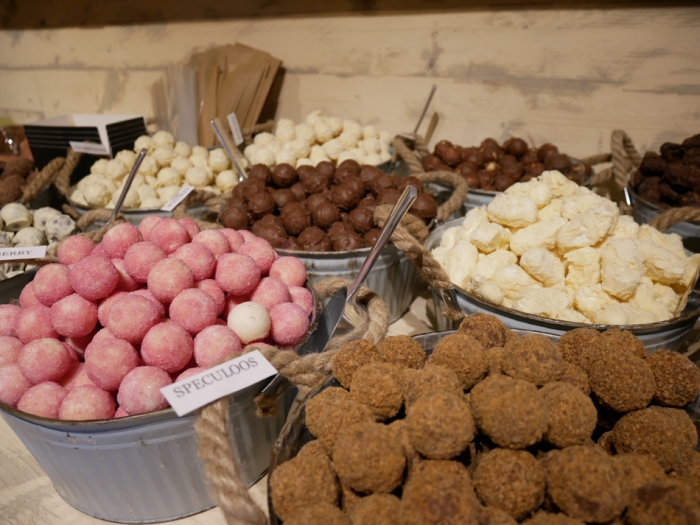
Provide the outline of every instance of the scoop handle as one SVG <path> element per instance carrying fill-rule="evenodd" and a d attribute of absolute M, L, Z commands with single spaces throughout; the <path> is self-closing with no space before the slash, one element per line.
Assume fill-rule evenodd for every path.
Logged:
<path fill-rule="evenodd" d="M 126 180 L 123 189 L 107 222 L 108 227 L 116 218 L 122 206 L 128 192 L 132 184 L 134 178 L 137 173 L 139 168 L 147 153 L 147 148 L 142 148 L 138 155 Z"/>
<path fill-rule="evenodd" d="M 237 148 L 226 133 L 218 117 L 210 120 L 210 124 L 231 161 L 238 173 L 239 177 L 239 181 L 243 181 L 247 180 L 247 176 L 244 171 L 238 163 L 234 155 L 233 150 Z"/>

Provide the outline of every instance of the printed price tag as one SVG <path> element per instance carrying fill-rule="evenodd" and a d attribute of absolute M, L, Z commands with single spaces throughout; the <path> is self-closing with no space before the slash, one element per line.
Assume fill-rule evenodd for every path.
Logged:
<path fill-rule="evenodd" d="M 7 260 L 14 260 L 37 259 L 45 257 L 47 250 L 47 246 L 30 246 L 28 247 L 0 248 L 0 260 L 6 261 Z"/>
<path fill-rule="evenodd" d="M 163 211 L 173 211 L 175 207 L 181 203 L 194 189 L 194 186 L 185 185 L 178 191 L 179 192 L 160 209 Z"/>
<path fill-rule="evenodd" d="M 223 397 L 244 389 L 268 377 L 275 375 L 277 371 L 259 351 L 256 350 L 201 372 L 189 378 L 161 388 L 161 392 L 168 401 L 178 416 L 182 416 Z"/>
<path fill-rule="evenodd" d="M 235 113 L 230 113 L 227 118 L 233 137 L 236 146 L 238 146 L 244 142 L 244 139 Z"/>
<path fill-rule="evenodd" d="M 70 141 L 69 143 L 72 149 L 77 152 L 84 153 L 101 156 L 110 154 L 107 148 L 101 144 L 94 143 L 88 142 Z"/>

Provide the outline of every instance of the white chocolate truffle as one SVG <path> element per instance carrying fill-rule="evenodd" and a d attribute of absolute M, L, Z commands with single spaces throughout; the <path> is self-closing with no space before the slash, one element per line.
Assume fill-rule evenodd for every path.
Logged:
<path fill-rule="evenodd" d="M 322 111 L 320 110 L 314 110 L 308 114 L 305 119 L 305 123 L 308 125 L 313 126 L 315 125 L 317 121 L 322 120 Z"/>
<path fill-rule="evenodd" d="M 154 157 L 150 155 L 146 155 L 143 160 L 139 168 L 137 173 L 145 176 L 149 175 L 152 176 L 156 176 L 158 172 L 159 168 L 158 163 Z"/>
<path fill-rule="evenodd" d="M 54 208 L 48 207 L 43 207 L 34 211 L 33 216 L 33 226 L 41 231 L 45 231 L 45 225 L 47 220 L 53 216 L 57 215 L 61 215 L 61 212 Z"/>
<path fill-rule="evenodd" d="M 522 228 L 530 225 L 536 222 L 538 208 L 536 203 L 527 196 L 520 194 L 506 194 L 497 194 L 494 199 L 487 207 L 488 216 L 491 221 L 506 226 L 518 228 Z"/>
<path fill-rule="evenodd" d="M 322 146 L 325 153 L 330 159 L 334 160 L 338 159 L 344 148 L 342 142 L 337 139 L 331 139 Z"/>
<path fill-rule="evenodd" d="M 156 160 L 160 167 L 168 167 L 177 156 L 173 148 L 169 146 L 160 146 L 151 154 Z"/>
<path fill-rule="evenodd" d="M 209 167 L 208 157 L 204 157 L 200 155 L 192 155 L 189 159 L 193 166 L 194 167 L 201 168 L 203 169 Z"/>
<path fill-rule="evenodd" d="M 138 154 L 144 147 L 148 151 L 152 151 L 156 147 L 151 145 L 151 137 L 146 135 L 142 135 L 137 138 L 134 144 L 134 152 Z"/>
<path fill-rule="evenodd" d="M 121 161 L 126 167 L 128 172 L 133 166 L 137 158 L 137 154 L 130 150 L 121 150 L 115 155 L 115 159 Z"/>
<path fill-rule="evenodd" d="M 152 138 L 152 145 L 156 148 L 163 146 L 170 146 L 171 148 L 175 145 L 175 141 L 173 135 L 167 131 L 162 130 L 155 133 Z"/>
<path fill-rule="evenodd" d="M 99 183 L 94 183 L 86 188 L 83 192 L 85 200 L 89 206 L 98 208 L 106 206 L 109 203 L 112 193 L 106 185 Z"/>
<path fill-rule="evenodd" d="M 161 199 L 163 203 L 167 203 L 169 201 L 179 192 L 180 188 L 179 186 L 165 186 L 156 190 L 159 198 Z"/>
<path fill-rule="evenodd" d="M 203 168 L 194 167 L 189 169 L 188 169 L 185 176 L 185 180 L 187 184 L 196 187 L 201 187 L 208 186 L 213 180 L 209 173 Z"/>
<path fill-rule="evenodd" d="M 334 137 L 333 130 L 330 125 L 326 123 L 323 118 L 317 120 L 313 123 L 316 139 L 321 145 Z"/>
<path fill-rule="evenodd" d="M 305 165 L 314 167 L 315 163 L 310 159 L 306 158 L 301 158 L 296 161 L 295 168 L 298 168 Z"/>
<path fill-rule="evenodd" d="M 261 132 L 254 136 L 253 143 L 259 146 L 264 147 L 271 141 L 275 140 L 275 136 L 271 133 L 267 132 Z"/>
<path fill-rule="evenodd" d="M 261 149 L 261 147 L 254 144 L 249 144 L 244 150 L 244 156 L 252 163 L 250 164 L 255 164 L 254 161 L 255 154 Z"/>
<path fill-rule="evenodd" d="M 374 138 L 378 137 L 378 131 L 374 125 L 369 124 L 369 125 L 364 126 L 362 129 L 362 134 L 364 139 Z"/>
<path fill-rule="evenodd" d="M 15 234 L 12 240 L 14 245 L 19 247 L 38 246 L 46 245 L 47 243 L 45 233 L 33 227 L 28 227 L 22 229 Z"/>
<path fill-rule="evenodd" d="M 108 178 L 114 180 L 118 180 L 125 176 L 129 172 L 129 168 L 119 159 L 115 159 L 108 161 L 104 174 Z"/>
<path fill-rule="evenodd" d="M 614 239 L 608 241 L 601 251 L 601 278 L 602 288 L 609 294 L 621 300 L 625 300 L 632 296 L 645 272 L 644 256 L 636 241 L 629 239 Z"/>
<path fill-rule="evenodd" d="M 538 288 L 525 291 L 514 300 L 513 304 L 513 308 L 520 311 L 534 315 L 538 315 L 550 318 L 555 318 L 570 307 L 570 300 L 568 294 L 559 290 L 550 288 Z"/>
<path fill-rule="evenodd" d="M 238 175 L 231 170 L 224 170 L 217 174 L 216 179 L 216 185 L 221 191 L 225 191 L 232 188 L 238 184 Z"/>
<path fill-rule="evenodd" d="M 205 147 L 196 145 L 198 146 L 196 146 L 192 147 L 191 154 L 191 156 L 197 156 L 207 158 L 209 157 L 209 151 Z"/>
<path fill-rule="evenodd" d="M 296 130 L 295 126 L 292 122 L 287 119 L 279 119 L 275 133 L 276 137 L 281 144 L 292 141 L 296 138 Z M 286 125 L 282 126 L 281 123 L 283 120 L 291 123 L 290 125 Z"/>
<path fill-rule="evenodd" d="M 136 190 L 139 196 L 140 203 L 143 208 L 143 200 L 151 198 L 158 199 L 157 194 L 154 188 L 146 184 L 142 184 L 144 185 L 139 186 Z"/>
<path fill-rule="evenodd" d="M 275 159 L 276 165 L 283 164 L 288 164 L 292 166 L 296 165 L 296 156 L 290 151 L 283 150 L 275 155 Z"/>
<path fill-rule="evenodd" d="M 484 223 L 480 225 L 470 234 L 469 239 L 472 244 L 476 246 L 479 251 L 486 253 L 490 253 L 496 250 L 507 247 L 511 237 L 511 232 L 507 229 L 495 223 Z"/>
<path fill-rule="evenodd" d="M 251 160 L 251 164 L 263 164 L 272 169 L 275 165 L 275 154 L 267 148 L 260 148 L 255 154 Z"/>
<path fill-rule="evenodd" d="M 315 133 L 313 126 L 304 123 L 296 126 L 295 131 L 295 139 L 293 140 L 301 139 L 305 141 L 310 144 L 315 142 L 316 138 Z"/>
<path fill-rule="evenodd" d="M 108 160 L 106 159 L 100 158 L 102 159 L 98 159 L 95 163 L 93 163 L 90 169 L 90 173 L 99 174 L 104 174 L 108 164 Z"/>
<path fill-rule="evenodd" d="M 528 272 L 533 277 L 545 286 L 550 287 L 564 281 L 565 275 L 564 266 L 559 258 L 546 249 L 540 248 L 535 248 L 523 254 L 520 259 L 520 266 Z M 567 304 L 564 308 L 568 307 L 568 302 Z"/>
<path fill-rule="evenodd" d="M 342 132 L 343 128 L 342 121 L 339 117 L 330 116 L 325 119 L 327 124 L 331 127 L 333 137 L 338 136 Z"/>
<path fill-rule="evenodd" d="M 71 201 L 80 206 L 88 207 L 89 206 L 87 202 L 84 197 L 83 191 L 81 189 L 77 188 L 76 188 L 71 195 L 70 198 Z"/>
<path fill-rule="evenodd" d="M 178 141 L 175 145 L 174 149 L 176 156 L 188 158 L 192 153 L 192 149 L 186 142 L 182 141 Z"/>
<path fill-rule="evenodd" d="M 49 218 L 46 223 L 46 236 L 49 243 L 59 243 L 73 234 L 75 230 L 76 224 L 71 217 L 64 214 L 60 214 Z"/>
<path fill-rule="evenodd" d="M 505 190 L 505 194 L 514 194 L 519 193 L 525 195 L 538 205 L 538 209 L 540 209 L 547 205 L 552 200 L 552 193 L 550 187 L 545 183 L 535 179 L 527 183 L 519 183 L 514 184 Z"/>
<path fill-rule="evenodd" d="M 154 198 L 149 198 L 142 200 L 140 204 L 139 209 L 159 209 L 165 204 L 160 198 L 156 197 Z"/>
<path fill-rule="evenodd" d="M 271 141 L 266 145 L 266 148 L 276 154 L 282 151 L 283 147 L 282 143 L 276 139 Z"/>
<path fill-rule="evenodd" d="M 311 152 L 311 143 L 305 139 L 301 138 L 297 138 L 292 141 L 285 144 L 282 148 L 284 150 L 291 151 L 297 159 L 302 159 L 308 157 Z"/>
<path fill-rule="evenodd" d="M 357 158 L 355 154 L 351 151 L 343 151 L 338 157 L 336 161 L 338 165 L 345 161 L 346 160 L 353 160 L 357 161 Z"/>
<path fill-rule="evenodd" d="M 171 164 L 170 168 L 175 170 L 179 175 L 184 176 L 187 170 L 193 166 L 192 162 L 188 158 L 180 157 L 176 157 Z"/>
<path fill-rule="evenodd" d="M 350 132 L 342 132 L 337 138 L 343 146 L 345 150 L 349 150 L 358 146 L 358 135 L 354 133 Z"/>
<path fill-rule="evenodd" d="M 351 132 L 357 135 L 358 139 L 362 137 L 362 126 L 358 122 L 351 120 L 344 120 L 342 123 L 343 128 L 343 132 Z"/>
<path fill-rule="evenodd" d="M 217 173 L 229 169 L 231 164 L 230 160 L 228 156 L 223 148 L 219 148 L 211 151 L 208 161 L 209 165 L 215 173 Z"/>
<path fill-rule="evenodd" d="M 123 202 L 122 207 L 124 209 L 137 209 L 140 205 L 140 200 L 139 195 L 137 190 L 139 186 L 135 186 L 132 184 Z M 118 201 L 124 187 L 121 187 L 113 193 L 109 202 L 106 206 L 107 208 L 112 209 L 116 206 L 117 201 Z"/>

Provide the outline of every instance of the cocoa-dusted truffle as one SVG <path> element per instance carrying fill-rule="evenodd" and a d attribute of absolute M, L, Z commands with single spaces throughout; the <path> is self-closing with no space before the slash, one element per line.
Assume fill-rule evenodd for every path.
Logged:
<path fill-rule="evenodd" d="M 306 193 L 301 183 L 297 182 L 290 187 L 290 191 L 291 191 L 296 201 L 299 202 L 303 201 L 306 197 Z"/>
<path fill-rule="evenodd" d="M 429 362 L 421 369 L 404 368 L 401 373 L 404 401 L 407 406 L 411 405 L 422 396 L 432 392 L 438 391 L 449 392 L 455 394 L 462 394 L 463 391 L 458 376 L 454 371 L 447 367 L 433 364 Z"/>
<path fill-rule="evenodd" d="M 606 351 L 590 365 L 588 371 L 591 388 L 597 399 L 605 406 L 618 412 L 628 412 L 645 408 L 651 400 L 656 390 L 656 386 L 652 370 L 644 360 L 629 352 L 614 353 Z"/>
<path fill-rule="evenodd" d="M 355 188 L 349 184 L 344 183 L 331 189 L 331 199 L 332 203 L 342 210 L 349 211 L 355 208 L 360 200 L 360 196 Z"/>
<path fill-rule="evenodd" d="M 360 499 L 349 513 L 350 518 L 352 525 L 395 525 L 398 521 L 398 517 L 400 500 L 395 496 L 391 494 L 372 494 L 368 496 Z"/>
<path fill-rule="evenodd" d="M 345 389 L 338 387 L 329 387 L 322 390 L 316 395 L 310 398 L 306 404 L 305 411 L 306 409 L 305 419 L 306 425 L 311 433 L 317 437 L 322 433 L 324 421 L 330 412 L 332 406 L 342 401 L 348 401 L 349 395 Z M 318 439 L 318 444 L 322 444 Z"/>
<path fill-rule="evenodd" d="M 422 346 L 416 340 L 409 336 L 401 335 L 387 337 L 377 345 L 381 361 L 394 364 L 402 368 L 411 368 L 418 369 L 424 366 L 426 358 L 426 353 Z"/>
<path fill-rule="evenodd" d="M 634 494 L 626 516 L 626 521 L 629 525 L 688 524 L 700 523 L 700 504 L 697 499 L 697 495 L 686 485 L 676 480 L 668 479 L 661 479 L 648 484 L 637 490 Z"/>
<path fill-rule="evenodd" d="M 507 337 L 507 329 L 501 320 L 491 315 L 480 313 L 476 313 L 468 316 L 461 322 L 458 331 L 475 339 L 487 350 L 494 347 L 501 347 L 505 345 Z"/>
<path fill-rule="evenodd" d="M 277 165 L 272 173 L 272 178 L 276 185 L 282 188 L 289 188 L 299 180 L 299 176 L 296 170 L 291 165 L 284 163 Z"/>
<path fill-rule="evenodd" d="M 333 178 L 336 169 L 333 163 L 329 161 L 322 161 L 316 165 L 316 169 L 326 178 L 329 179 Z"/>
<path fill-rule="evenodd" d="M 265 185 L 269 185 L 272 180 L 272 172 L 267 165 L 261 164 L 255 164 L 251 169 L 248 175 L 248 180 L 258 180 L 262 181 Z"/>
<path fill-rule="evenodd" d="M 460 333 L 456 333 L 442 338 L 437 344 L 428 360 L 428 364 L 443 366 L 455 372 L 460 381 L 461 387 L 466 390 L 470 389 L 485 377 L 488 371 L 488 361 L 482 345 L 473 337 Z"/>
<path fill-rule="evenodd" d="M 665 350 L 659 350 L 647 356 L 645 361 L 651 368 L 656 385 L 655 400 L 664 405 L 681 407 L 694 400 L 700 392 L 700 370 L 695 364 L 682 354 Z"/>
<path fill-rule="evenodd" d="M 437 215 L 437 205 L 433 196 L 427 193 L 420 193 L 417 197 L 409 211 L 413 214 L 426 221 L 429 221 Z"/>
<path fill-rule="evenodd" d="M 622 471 L 627 485 L 634 492 L 646 484 L 657 480 L 666 478 L 666 473 L 656 460 L 649 456 L 640 454 L 630 453 L 632 454 L 622 454 L 615 456 L 615 462 Z"/>
<path fill-rule="evenodd" d="M 370 181 L 369 185 L 369 189 L 375 198 L 383 191 L 389 189 L 396 189 L 397 183 L 396 178 L 390 175 L 382 173 L 381 175 L 377 175 Z"/>
<path fill-rule="evenodd" d="M 275 200 L 271 194 L 266 191 L 264 191 L 250 196 L 248 200 L 248 208 L 254 219 L 259 219 L 266 215 L 274 212 L 276 208 Z"/>
<path fill-rule="evenodd" d="M 220 219 L 224 227 L 238 230 L 241 229 L 247 229 L 249 225 L 249 220 L 247 208 L 244 204 L 234 204 L 225 209 L 221 215 Z"/>
<path fill-rule="evenodd" d="M 311 225 L 311 214 L 304 206 L 295 202 L 293 202 L 286 205 L 281 211 L 281 219 L 286 230 L 289 234 L 298 235 Z"/>
<path fill-rule="evenodd" d="M 327 228 L 340 219 L 340 210 L 332 202 L 324 201 L 315 206 L 311 211 L 311 214 L 314 224 L 320 228 Z"/>
<path fill-rule="evenodd" d="M 254 223 L 251 229 L 252 233 L 267 240 L 274 247 L 281 247 L 283 242 L 287 237 L 287 232 L 284 227 L 283 222 L 279 217 L 269 214 Z"/>
<path fill-rule="evenodd" d="M 354 208 L 348 215 L 349 220 L 356 233 L 360 234 L 364 234 L 374 227 L 374 219 L 372 210 L 364 206 Z"/>
<path fill-rule="evenodd" d="M 284 521 L 286 525 L 350 525 L 350 521 L 339 507 L 325 503 L 314 503 L 310 505 L 302 507 L 297 507 Z"/>
<path fill-rule="evenodd" d="M 547 336 L 535 334 L 527 334 L 517 340 L 506 343 L 501 364 L 503 372 L 511 377 L 528 381 L 539 386 L 552 381 L 556 381 L 561 377 L 564 361 L 556 345 Z"/>
<path fill-rule="evenodd" d="M 544 399 L 547 410 L 547 430 L 543 438 L 555 446 L 562 448 L 573 445 L 584 444 L 591 436 L 596 426 L 597 418 L 597 412 L 593 403 L 589 397 L 585 395 L 573 385 L 562 382 L 553 382 L 547 384 L 539 391 Z"/>
<path fill-rule="evenodd" d="M 332 245 L 330 238 L 326 235 L 324 231 L 317 227 L 313 226 L 305 229 L 297 238 L 297 242 L 303 251 L 314 252 L 326 252 L 331 251 Z"/>
<path fill-rule="evenodd" d="M 587 396 L 589 396 L 591 392 L 588 376 L 582 368 L 569 362 L 565 362 L 562 370 L 562 374 L 559 381 L 568 383 L 574 386 Z"/>
<path fill-rule="evenodd" d="M 278 208 L 280 210 L 287 204 L 292 202 L 296 202 L 294 195 L 290 189 L 280 189 L 273 191 L 272 195 Z"/>
<path fill-rule="evenodd" d="M 353 376 L 358 368 L 375 361 L 380 361 L 379 352 L 374 343 L 365 339 L 355 340 L 342 345 L 333 359 L 332 363 L 333 375 L 345 388 L 350 388 Z"/>
<path fill-rule="evenodd" d="M 328 180 L 317 170 L 313 169 L 308 171 L 303 175 L 301 177 L 301 183 L 306 193 L 310 194 L 315 193 L 319 193 L 328 187 Z"/>
<path fill-rule="evenodd" d="M 374 362 L 362 366 L 356 370 L 353 376 L 350 388 L 350 394 L 351 398 L 369 407 L 378 422 L 395 416 L 403 405 L 403 393 L 400 369 L 393 365 L 381 362 Z"/>

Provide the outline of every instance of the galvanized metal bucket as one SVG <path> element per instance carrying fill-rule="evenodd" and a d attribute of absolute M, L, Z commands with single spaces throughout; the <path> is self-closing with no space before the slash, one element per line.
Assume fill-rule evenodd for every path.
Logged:
<path fill-rule="evenodd" d="M 617 328 L 630 331 L 642 341 L 649 352 L 661 349 L 678 351 L 684 338 L 690 331 L 700 316 L 700 293 L 697 289 L 691 293 L 686 307 L 680 316 L 670 320 L 656 323 L 633 325 L 604 325 L 577 323 L 557 320 L 529 314 L 487 302 L 459 287 L 454 284 L 453 288 L 459 309 L 468 315 L 479 312 L 491 314 L 501 319 L 509 329 L 533 329 L 549 334 L 559 336 L 568 331 L 578 328 L 594 328 L 601 331 L 610 328 Z M 455 323 L 442 315 L 442 300 L 438 291 L 431 287 L 438 330 L 452 329 Z M 435 229 L 424 243 L 429 251 L 438 246 L 443 234 L 448 228 L 459 226 L 462 220 L 458 219 L 445 224 Z"/>

